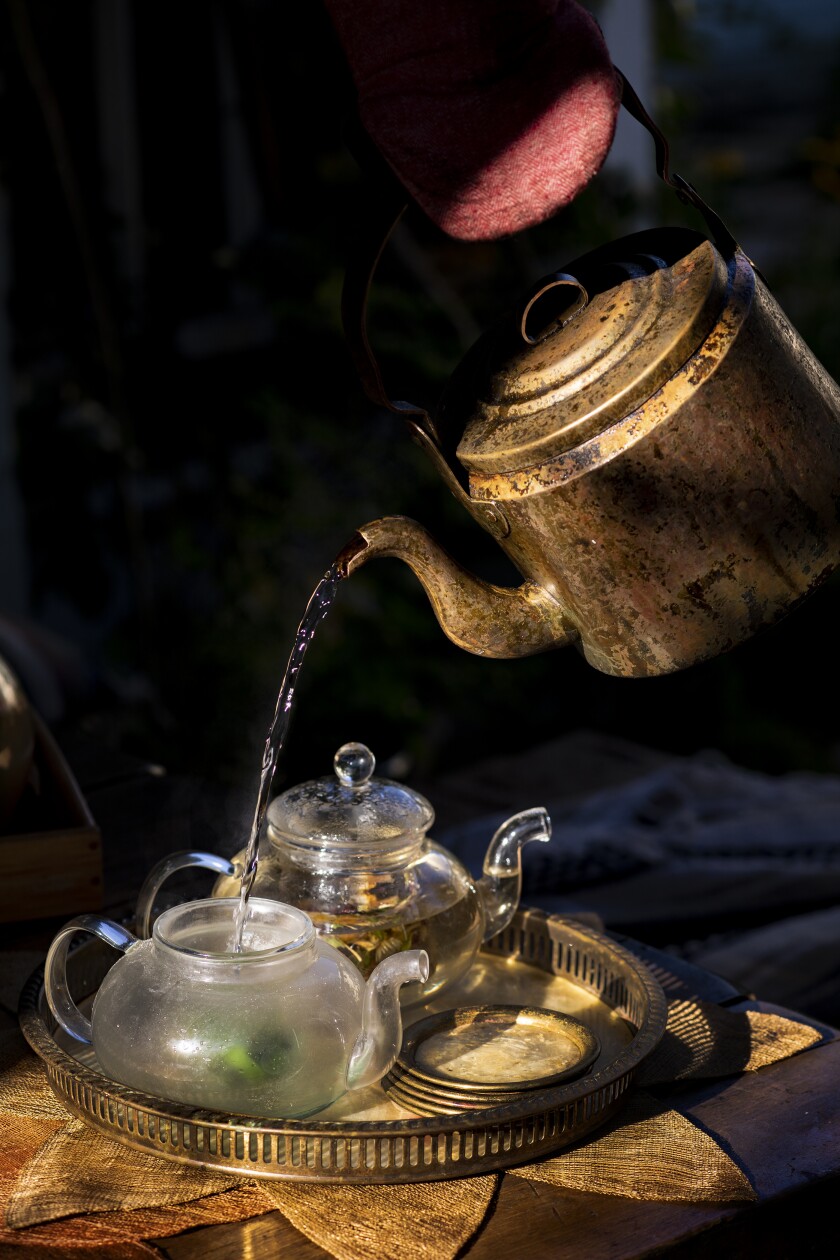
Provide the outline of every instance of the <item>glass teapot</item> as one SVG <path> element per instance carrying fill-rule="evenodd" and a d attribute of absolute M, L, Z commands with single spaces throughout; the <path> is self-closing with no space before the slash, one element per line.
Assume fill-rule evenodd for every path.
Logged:
<path fill-rule="evenodd" d="M 55 1018 L 72 1037 L 92 1044 L 103 1072 L 126 1086 L 193 1106 L 242 1115 L 295 1118 L 318 1111 L 346 1092 L 377 1082 L 392 1065 L 403 1042 L 399 986 L 428 977 L 428 960 L 423 951 L 408 951 L 386 958 L 365 981 L 358 969 L 319 937 L 310 918 L 299 909 L 271 900 L 251 898 L 241 951 L 232 951 L 238 898 L 197 900 L 169 909 L 156 920 L 152 939 L 140 940 L 120 925 L 95 914 L 80 915 L 61 928 L 47 954 L 44 991 Z M 84 929 L 123 953 L 106 975 L 94 999 L 90 1022 L 77 1008 L 66 985 L 66 955 L 72 937 Z"/>
<path fill-rule="evenodd" d="M 552 829 L 547 812 L 539 806 L 512 816 L 494 833 L 484 860 L 482 877 L 476 882 L 457 858 L 427 835 L 435 814 L 427 798 L 392 780 L 374 777 L 375 758 L 365 744 L 348 743 L 334 755 L 334 776 L 305 782 L 277 796 L 269 807 L 252 890 L 257 897 L 273 897 L 302 908 L 312 919 L 319 933 L 353 960 L 365 977 L 386 956 L 411 947 L 427 951 L 431 970 L 425 982 L 407 985 L 401 996 L 403 1006 L 417 1005 L 442 992 L 468 970 L 482 942 L 498 933 L 510 922 L 521 897 L 521 847 L 530 840 L 549 841 Z M 155 899 L 164 881 L 177 870 L 199 865 L 219 872 L 213 896 L 237 896 L 244 866 L 244 849 L 230 859 L 198 851 L 175 852 L 156 865 L 148 875 L 137 902 L 137 930 L 148 935 Z"/>

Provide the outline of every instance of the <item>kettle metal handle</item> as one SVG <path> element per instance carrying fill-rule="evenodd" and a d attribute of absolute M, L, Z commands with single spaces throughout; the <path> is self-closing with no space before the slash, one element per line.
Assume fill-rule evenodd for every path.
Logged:
<path fill-rule="evenodd" d="M 434 434 L 434 424 L 425 409 L 406 402 L 393 401 L 385 389 L 380 370 L 367 335 L 367 305 L 372 280 L 385 246 L 411 202 L 410 196 L 397 179 L 357 118 L 353 115 L 347 124 L 345 142 L 359 164 L 363 178 L 360 201 L 352 234 L 354 249 L 345 270 L 341 299 L 341 316 L 346 342 L 366 395 L 375 404 L 408 417 L 415 417 Z"/>
<path fill-rule="evenodd" d="M 621 103 L 631 116 L 651 134 L 655 145 L 655 158 L 657 174 L 669 188 L 673 189 L 681 202 L 698 210 L 704 219 L 715 243 L 724 254 L 730 254 L 738 248 L 738 243 L 721 218 L 701 197 L 693 185 L 678 174 L 670 170 L 670 150 L 668 141 L 643 105 L 635 90 L 621 70 L 614 65 L 614 69 L 619 79 L 622 89 Z"/>

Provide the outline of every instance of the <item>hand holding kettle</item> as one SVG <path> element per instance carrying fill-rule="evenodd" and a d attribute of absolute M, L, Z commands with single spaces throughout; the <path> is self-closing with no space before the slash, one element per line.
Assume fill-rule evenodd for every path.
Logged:
<path fill-rule="evenodd" d="M 424 527 L 402 516 L 374 520 L 360 529 L 339 557 L 347 574 L 376 557 L 398 557 L 416 573 L 446 634 L 456 644 L 479 655 L 508 659 L 574 643 L 594 667 L 613 676 L 638 677 L 670 673 L 717 656 L 776 621 L 819 585 L 840 564 L 840 389 L 792 327 L 750 259 L 692 187 L 668 169 L 668 146 L 625 80 L 623 104 L 655 135 L 661 177 L 704 216 L 714 239 L 676 227 L 643 231 L 596 249 L 545 278 L 476 343 L 453 374 L 435 414 L 389 399 L 364 327 L 365 297 L 373 268 L 348 269 L 344 299 L 345 330 L 365 389 L 372 399 L 402 415 L 454 496 L 510 557 L 524 578 L 520 587 L 496 587 L 469 574 L 441 549 Z M 386 180 L 379 187 L 386 220 L 403 213 L 406 195 Z"/>

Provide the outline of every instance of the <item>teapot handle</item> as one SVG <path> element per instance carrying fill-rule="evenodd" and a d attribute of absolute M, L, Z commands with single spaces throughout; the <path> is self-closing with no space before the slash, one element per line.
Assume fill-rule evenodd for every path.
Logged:
<path fill-rule="evenodd" d="M 232 876 L 242 871 L 231 860 L 209 852 L 188 850 L 175 852 L 161 859 L 149 872 L 139 892 L 135 912 L 135 923 L 140 938 L 148 938 L 151 934 L 151 922 L 155 899 L 165 881 L 177 871 L 193 867 L 207 868 L 221 875 Z"/>
<path fill-rule="evenodd" d="M 70 921 L 58 932 L 49 949 L 45 964 L 44 984 L 47 1001 L 57 1021 L 68 1034 L 80 1041 L 92 1044 L 91 1022 L 79 1011 L 69 992 L 66 973 L 66 961 L 70 940 L 77 931 L 86 931 L 96 936 L 105 943 L 123 953 L 139 942 L 137 937 L 117 923 L 93 913 L 78 916 Z"/>

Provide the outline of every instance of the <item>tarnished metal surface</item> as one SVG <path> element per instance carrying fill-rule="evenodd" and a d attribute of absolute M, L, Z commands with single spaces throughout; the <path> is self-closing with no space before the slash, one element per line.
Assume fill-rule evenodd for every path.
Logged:
<path fill-rule="evenodd" d="M 727 268 L 713 244 L 693 233 L 684 234 L 695 246 L 672 265 L 631 245 L 625 258 L 600 265 L 596 282 L 603 286 L 566 324 L 533 345 L 524 345 L 515 311 L 482 339 L 482 352 L 458 368 L 453 386 L 459 396 L 474 397 L 457 453 L 458 459 L 471 474 L 508 472 L 554 458 L 598 434 L 651 396 L 702 344 L 715 325 L 726 299 Z M 449 413 L 449 389 L 440 403 L 444 417 Z"/>
<path fill-rule="evenodd" d="M 552 383 L 535 364 L 549 342 L 523 347 L 520 382 L 513 358 L 495 373 L 485 363 L 483 380 L 494 382 L 501 401 L 479 405 L 460 449 L 471 464 L 469 497 L 459 485 L 457 497 L 502 546 L 526 579 L 520 588 L 490 587 L 471 576 L 441 551 L 424 529 L 402 518 L 386 518 L 361 529 L 368 545 L 354 558 L 353 567 L 379 554 L 401 557 L 418 573 L 444 630 L 454 642 L 472 652 L 494 656 L 524 655 L 575 642 L 592 665 L 608 674 L 637 677 L 669 673 L 721 654 L 785 614 L 840 565 L 840 389 L 803 343 L 744 254 L 737 250 L 728 261 L 722 304 L 697 346 L 674 368 L 673 357 L 686 351 L 685 329 L 694 337 L 715 304 L 723 260 L 707 244 L 676 273 L 705 279 L 691 293 L 688 313 L 657 308 L 652 322 L 640 313 L 636 332 L 612 340 L 624 348 L 614 361 L 608 347 L 585 362 L 586 389 L 569 393 L 568 382 Z M 459 370 L 440 418 L 440 465 L 468 406 L 469 381 L 493 349 L 481 340 Z M 637 364 L 652 329 L 654 366 L 649 370 Z M 657 380 L 657 387 L 626 409 L 638 386 Z M 650 275 L 623 284 L 650 296 Z M 603 365 L 619 394 L 613 399 L 598 373 Z M 681 290 L 671 279 L 666 286 L 676 307 Z M 627 296 L 628 310 L 645 307 Z"/>
<path fill-rule="evenodd" d="M 502 587 L 488 583 L 472 575 L 439 546 L 426 529 L 410 518 L 393 516 L 370 522 L 361 528 L 342 553 L 344 569 L 348 576 L 369 560 L 379 557 L 397 558 L 407 563 L 422 584 L 441 627 L 452 642 L 473 654 L 502 659 L 531 655 L 576 642 L 579 633 L 564 608 L 538 583 L 527 581 L 518 587 Z"/>
<path fill-rule="evenodd" d="M 624 411 L 612 420 L 599 409 L 599 429 L 570 447 L 559 441 L 540 463 L 512 466 L 499 460 L 495 468 L 484 473 L 474 472 L 470 475 L 470 495 L 480 501 L 519 499 L 571 481 L 597 469 L 630 449 L 661 426 L 673 420 L 681 409 L 701 402 L 706 411 L 705 400 L 695 399 L 697 393 L 726 360 L 748 317 L 755 299 L 756 280 L 753 270 L 743 255 L 738 255 L 725 270 L 728 280 L 727 301 L 706 336 L 675 372 L 664 378 L 660 387 L 647 396 L 640 406 Z M 744 398 L 739 395 L 734 399 L 736 408 L 744 405 Z M 672 473 L 670 468 L 661 470 L 667 480 Z M 689 448 L 684 452 L 683 461 L 691 457 Z"/>
<path fill-rule="evenodd" d="M 580 629 L 582 651 L 593 665 L 610 674 L 640 676 L 670 672 L 722 653 L 777 620 L 835 569 L 840 559 L 840 391 L 793 332 L 780 309 L 743 255 L 733 262 L 730 299 L 717 325 L 695 355 L 651 399 L 594 439 L 542 466 L 494 478 L 492 499 L 500 499 L 512 531 L 503 544 L 521 571 L 555 597 Z M 492 487 L 474 477 L 473 494 L 483 498 Z"/>

